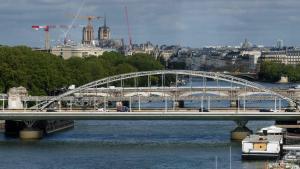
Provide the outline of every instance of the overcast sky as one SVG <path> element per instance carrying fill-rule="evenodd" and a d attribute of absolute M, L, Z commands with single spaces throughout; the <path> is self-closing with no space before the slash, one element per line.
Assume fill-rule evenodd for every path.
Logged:
<path fill-rule="evenodd" d="M 85 0 L 84 2 L 81 0 L 0 0 L 0 44 L 17 45 L 25 45 L 42 47 L 44 44 L 44 32 L 31 30 L 31 25 L 64 24 L 70 24 L 73 20 L 66 15 L 75 14 L 79 11 L 81 15 L 94 15 L 107 16 L 107 23 L 110 27 L 112 31 L 112 38 L 120 39 L 121 38 L 128 39 L 127 30 L 124 13 L 124 5 L 127 5 L 133 41 L 135 43 L 142 43 L 148 41 L 158 44 L 179 44 L 183 46 L 199 47 L 209 45 L 239 45 L 246 37 L 251 42 L 260 45 L 275 45 L 277 39 L 282 39 L 285 44 L 299 46 L 300 42 L 300 0 Z M 64 30 L 54 29 L 51 32 L 51 39 L 53 42 L 62 38 Z M 75 28 L 70 33 L 70 37 L 77 41 L 81 41 L 81 28 Z M 77 19 L 74 25 L 83 25 L 88 22 L 85 20 Z M 94 26 L 97 27 L 103 24 L 103 20 L 94 20 Z"/>

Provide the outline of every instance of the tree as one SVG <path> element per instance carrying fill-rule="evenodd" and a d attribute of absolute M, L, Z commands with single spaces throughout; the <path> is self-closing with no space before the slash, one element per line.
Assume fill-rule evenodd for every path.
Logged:
<path fill-rule="evenodd" d="M 280 80 L 281 76 L 286 76 L 288 77 L 290 82 L 299 82 L 300 80 L 300 74 L 297 72 L 300 72 L 300 67 L 299 65 L 293 66 L 295 65 L 285 65 L 281 63 L 271 62 L 263 62 L 260 67 L 259 78 L 262 80 L 271 82 L 275 82 Z"/>
<path fill-rule="evenodd" d="M 163 67 L 159 62 L 149 55 L 143 54 L 139 54 L 127 57 L 117 52 L 106 52 L 101 56 L 91 56 L 87 58 L 83 58 L 73 57 L 67 60 L 61 58 L 51 54 L 43 52 L 34 51 L 30 48 L 22 46 L 12 47 L 4 46 L 0 48 L 0 92 L 7 92 L 10 87 L 25 86 L 31 95 L 49 95 L 54 91 L 72 84 L 78 86 L 98 79 L 117 74 L 149 70 L 162 69 Z"/>

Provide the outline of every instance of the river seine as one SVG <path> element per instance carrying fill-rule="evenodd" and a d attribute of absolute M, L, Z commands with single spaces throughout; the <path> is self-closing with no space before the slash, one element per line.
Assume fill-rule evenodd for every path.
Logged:
<path fill-rule="evenodd" d="M 265 162 L 243 162 L 241 159 L 241 144 L 238 142 L 230 142 L 230 131 L 235 128 L 235 123 L 230 121 L 76 121 L 74 129 L 44 137 L 41 141 L 22 141 L 18 139 L 5 138 L 2 134 L 0 140 L 0 169 L 19 169 L 21 168 L 30 169 L 130 169 L 201 169 L 216 168 L 216 166 L 221 169 L 230 168 L 230 146 L 231 148 L 231 159 L 232 169 L 252 169 L 261 168 Z M 264 126 L 273 124 L 273 122 L 257 121 L 248 123 L 248 127 L 254 130 Z"/>

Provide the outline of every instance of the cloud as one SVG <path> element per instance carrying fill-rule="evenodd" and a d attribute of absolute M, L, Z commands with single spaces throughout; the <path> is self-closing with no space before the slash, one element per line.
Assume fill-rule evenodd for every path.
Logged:
<path fill-rule="evenodd" d="M 300 1 L 296 0 L 253 0 L 249 1 L 245 0 L 85 0 L 84 7 L 82 8 L 81 15 L 102 15 L 106 14 L 108 18 L 108 23 L 112 30 L 112 34 L 114 38 L 127 38 L 127 29 L 124 14 L 124 5 L 127 5 L 132 33 L 135 42 L 144 42 L 148 40 L 159 43 L 177 43 L 189 45 L 196 47 L 214 43 L 221 44 L 226 44 L 230 43 L 237 44 L 246 37 L 267 44 L 273 44 L 273 39 L 283 37 L 292 44 L 300 44 L 300 40 L 295 36 L 298 32 L 300 26 L 299 22 L 300 14 L 298 10 L 300 6 Z M 5 44 L 16 44 L 20 43 L 35 46 L 43 46 L 40 41 L 43 37 L 42 32 L 38 33 L 31 30 L 31 25 L 36 24 L 70 24 L 72 19 L 67 17 L 66 14 L 75 14 L 82 4 L 83 0 L 17 0 L 13 1 L 9 0 L 2 0 L 0 7 L 0 21 L 1 19 L 0 43 Z M 81 29 L 76 29 L 71 31 L 71 37 L 80 42 L 81 34 Z M 58 30 L 54 30 L 50 33 L 52 38 L 57 38 L 62 33 Z M 86 24 L 87 21 L 77 19 L 75 24 Z M 102 21 L 94 21 L 95 27 L 101 26 Z"/>

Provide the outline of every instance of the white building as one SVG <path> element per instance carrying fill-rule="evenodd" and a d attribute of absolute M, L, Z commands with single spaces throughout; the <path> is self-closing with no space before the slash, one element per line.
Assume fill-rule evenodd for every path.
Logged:
<path fill-rule="evenodd" d="M 114 49 L 105 49 L 97 47 L 83 45 L 79 46 L 63 45 L 61 46 L 57 46 L 51 49 L 51 53 L 55 55 L 60 56 L 64 59 L 68 59 L 72 57 L 80 57 L 80 58 L 92 56 L 99 56 L 103 55 L 104 52 L 117 51 Z"/>
<path fill-rule="evenodd" d="M 281 63 L 289 65 L 295 65 L 300 64 L 300 50 L 286 50 L 282 51 L 277 51 L 263 52 L 261 58 L 262 61 L 271 61 L 279 63 Z"/>
<path fill-rule="evenodd" d="M 163 59 L 164 58 L 165 61 L 169 60 L 170 57 L 175 54 L 175 51 L 173 50 L 164 50 L 162 51 L 161 51 L 160 55 Z"/>

